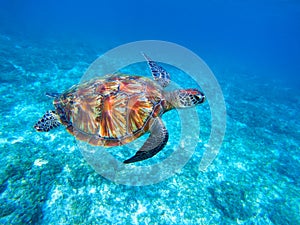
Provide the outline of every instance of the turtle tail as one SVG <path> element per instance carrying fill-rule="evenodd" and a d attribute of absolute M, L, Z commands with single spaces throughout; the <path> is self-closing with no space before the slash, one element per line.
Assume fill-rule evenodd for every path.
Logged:
<path fill-rule="evenodd" d="M 41 132 L 47 132 L 52 129 L 58 126 L 59 126 L 60 123 L 59 122 L 58 117 L 55 111 L 47 111 L 44 115 L 34 126 L 35 130 Z"/>

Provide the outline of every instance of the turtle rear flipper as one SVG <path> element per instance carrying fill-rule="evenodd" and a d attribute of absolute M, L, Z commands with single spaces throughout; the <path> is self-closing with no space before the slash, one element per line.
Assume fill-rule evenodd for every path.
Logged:
<path fill-rule="evenodd" d="M 150 131 L 151 133 L 149 137 L 139 151 L 132 157 L 124 161 L 125 164 L 141 161 L 152 157 L 158 153 L 158 152 L 164 148 L 167 142 L 169 137 L 168 132 L 161 119 L 161 118 L 157 117 L 154 122 L 152 126 Z"/>
<path fill-rule="evenodd" d="M 37 130 L 35 131 L 43 132 L 47 132 L 52 129 L 60 125 L 57 114 L 56 115 L 55 111 L 47 111 L 43 117 L 36 123 L 34 127 Z"/>

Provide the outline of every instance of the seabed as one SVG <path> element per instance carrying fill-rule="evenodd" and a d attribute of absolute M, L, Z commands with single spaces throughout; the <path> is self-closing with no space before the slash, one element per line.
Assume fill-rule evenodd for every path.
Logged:
<path fill-rule="evenodd" d="M 48 110 L 52 108 L 51 99 L 45 96 L 45 92 L 62 92 L 78 82 L 90 63 L 105 51 L 76 43 L 58 43 L 51 41 L 40 43 L 27 41 L 1 34 L 0 39 L 0 105 L 0 149 L 0 224 L 168 224 L 300 224 L 300 162 L 300 124 L 299 120 L 300 102 L 299 94 L 295 94 L 295 90 L 285 88 L 279 81 L 267 81 L 247 72 L 221 70 L 224 65 L 213 65 L 213 69 L 222 89 L 227 109 L 227 125 L 225 138 L 219 154 L 206 172 L 199 171 L 198 166 L 210 134 L 210 112 L 208 103 L 196 109 L 200 120 L 200 138 L 194 153 L 189 162 L 172 177 L 157 184 L 145 186 L 129 186 L 116 184 L 96 173 L 83 157 L 74 138 L 62 126 L 48 133 L 37 133 L 33 128 L 34 123 Z M 180 126 L 176 110 L 167 113 L 162 117 L 171 135 L 166 147 L 150 164 L 167 157 L 178 143 L 178 130 Z M 187 87 L 192 87 L 196 84 L 182 74 L 172 80 Z M 130 155 L 135 151 L 128 152 L 125 148 L 124 152 L 110 150 L 119 160 Z M 141 75 L 150 76 L 146 63 L 136 68 Z"/>

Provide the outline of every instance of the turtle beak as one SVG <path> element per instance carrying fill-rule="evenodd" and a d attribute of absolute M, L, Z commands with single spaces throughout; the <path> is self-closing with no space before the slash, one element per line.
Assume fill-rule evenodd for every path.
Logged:
<path fill-rule="evenodd" d="M 198 96 L 199 100 L 199 104 L 201 104 L 206 100 L 206 96 L 201 92 L 199 90 L 199 95 Z"/>

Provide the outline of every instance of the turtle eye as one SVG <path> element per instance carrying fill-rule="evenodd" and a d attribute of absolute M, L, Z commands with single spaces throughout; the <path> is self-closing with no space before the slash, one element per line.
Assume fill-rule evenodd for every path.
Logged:
<path fill-rule="evenodd" d="M 201 101 L 200 100 L 199 96 L 195 95 L 194 97 L 196 101 L 197 102 Z"/>
<path fill-rule="evenodd" d="M 196 89 L 188 89 L 189 97 L 191 100 L 194 106 L 195 105 L 200 104 L 204 102 L 205 98 L 204 94 L 200 91 Z"/>

